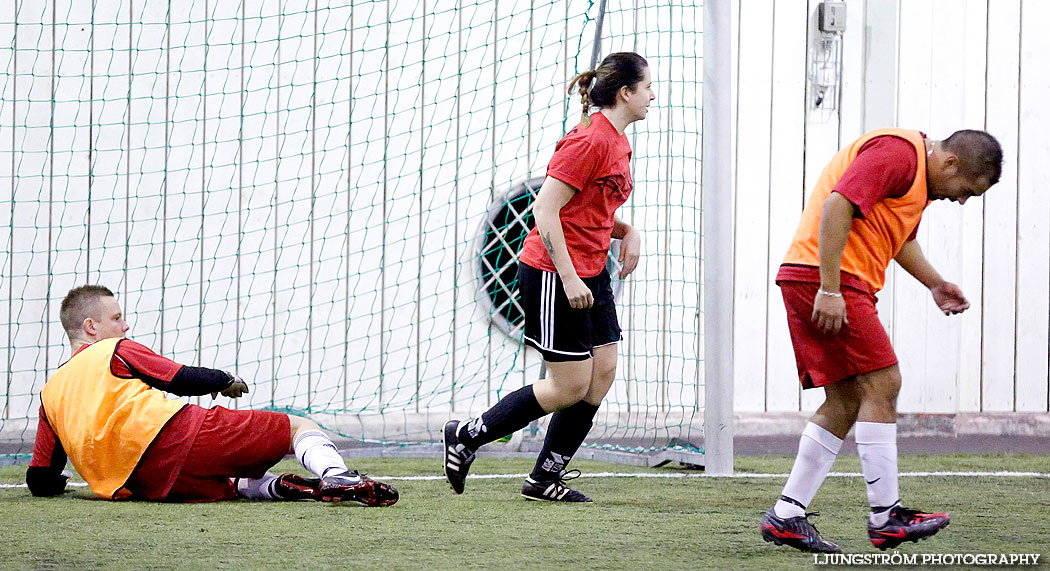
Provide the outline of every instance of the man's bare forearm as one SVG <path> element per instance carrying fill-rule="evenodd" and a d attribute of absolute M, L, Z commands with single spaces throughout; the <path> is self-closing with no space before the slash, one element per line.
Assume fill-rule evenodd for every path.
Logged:
<path fill-rule="evenodd" d="M 895 261 L 906 271 L 930 290 L 945 281 L 932 265 L 928 262 L 923 253 L 920 246 L 916 240 L 909 240 L 903 245 L 901 249 L 895 257 Z"/>
<path fill-rule="evenodd" d="M 853 214 L 853 205 L 846 198 L 839 194 L 833 193 L 824 201 L 819 231 L 818 246 L 820 262 L 821 289 L 831 292 L 839 292 L 840 286 L 841 258 L 852 226 Z"/>

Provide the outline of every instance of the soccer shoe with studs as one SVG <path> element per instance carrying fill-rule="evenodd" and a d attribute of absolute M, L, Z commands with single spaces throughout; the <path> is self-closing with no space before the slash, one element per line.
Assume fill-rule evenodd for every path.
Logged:
<path fill-rule="evenodd" d="M 451 420 L 444 425 L 443 438 L 443 447 L 444 473 L 453 491 L 457 494 L 462 494 L 464 490 L 465 480 L 470 467 L 475 458 L 475 452 L 469 449 L 459 440 L 458 433 L 459 421 Z"/>
<path fill-rule="evenodd" d="M 873 526 L 869 519 L 868 528 L 869 538 L 873 545 L 881 550 L 894 548 L 906 541 L 916 542 L 920 539 L 925 539 L 935 534 L 951 523 L 947 513 L 926 513 L 916 510 L 897 506 L 891 508 L 888 520 L 883 526 L 877 527 Z"/>
<path fill-rule="evenodd" d="M 530 476 L 526 478 L 521 491 L 521 496 L 528 500 L 539 501 L 566 502 L 593 502 L 591 498 L 571 488 L 564 481 L 577 478 L 580 474 L 579 470 L 564 471 L 560 476 L 552 480 L 540 481 L 534 479 Z"/>
<path fill-rule="evenodd" d="M 321 500 L 321 496 L 319 492 L 320 479 L 316 478 L 306 478 L 296 474 L 286 473 L 277 477 L 274 483 L 274 491 L 283 498 L 287 500 Z"/>
<path fill-rule="evenodd" d="M 763 539 L 776 545 L 787 545 L 802 551 L 818 553 L 840 553 L 841 549 L 838 545 L 822 538 L 819 532 L 808 519 L 810 515 L 819 515 L 815 513 L 807 513 L 800 516 L 785 518 L 778 517 L 772 508 L 763 515 L 760 521 L 760 529 Z"/>
<path fill-rule="evenodd" d="M 321 501 L 333 502 L 352 501 L 370 507 L 383 507 L 391 505 L 397 502 L 399 498 L 399 492 L 390 485 L 371 479 L 355 471 L 350 471 L 321 478 L 318 488 L 318 493 Z"/>

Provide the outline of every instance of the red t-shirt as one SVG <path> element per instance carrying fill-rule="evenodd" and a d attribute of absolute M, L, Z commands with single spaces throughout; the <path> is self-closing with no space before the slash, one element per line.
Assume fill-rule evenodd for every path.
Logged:
<path fill-rule="evenodd" d="M 610 244 L 616 209 L 626 201 L 634 187 L 629 166 L 632 152 L 628 138 L 617 131 L 603 113 L 592 114 L 589 128 L 578 125 L 561 139 L 548 166 L 546 174 L 567 184 L 577 191 L 560 211 L 560 218 L 568 252 L 578 275 L 583 278 L 597 276 L 605 266 Z M 535 227 L 525 239 L 520 258 L 522 262 L 539 269 L 553 272 L 557 271 L 538 234 Z"/>
<path fill-rule="evenodd" d="M 864 144 L 833 190 L 846 198 L 857 207 L 859 217 L 867 216 L 878 202 L 886 198 L 899 198 L 904 196 L 912 186 L 918 165 L 915 149 L 907 140 L 891 135 L 886 135 L 873 138 Z M 821 282 L 819 267 L 790 264 L 782 265 L 776 277 L 777 281 Z M 870 293 L 870 287 L 858 278 L 844 273 L 841 285 Z M 917 226 L 908 239 L 916 239 Z"/>
<path fill-rule="evenodd" d="M 870 139 L 860 149 L 856 157 L 836 184 L 834 191 L 845 197 L 858 208 L 861 216 L 867 216 L 878 202 L 886 198 L 899 198 L 905 195 L 913 183 L 918 165 L 915 149 L 910 142 L 902 138 L 890 135 L 885 135 Z"/>

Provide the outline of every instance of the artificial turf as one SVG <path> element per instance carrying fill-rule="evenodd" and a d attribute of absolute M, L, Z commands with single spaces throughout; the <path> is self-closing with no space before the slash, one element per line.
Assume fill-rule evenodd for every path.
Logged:
<path fill-rule="evenodd" d="M 386 509 L 307 502 L 288 503 L 238 501 L 208 504 L 158 504 L 96 500 L 83 486 L 55 498 L 32 498 L 25 488 L 0 489 L 0 567 L 7 569 L 138 569 L 153 568 L 320 569 L 324 568 L 415 569 L 813 569 L 813 556 L 763 542 L 757 532 L 757 519 L 779 495 L 784 478 L 580 478 L 571 484 L 596 499 L 593 504 L 575 505 L 528 502 L 519 497 L 519 479 L 468 479 L 465 495 L 455 496 L 444 481 L 390 481 L 402 492 L 399 503 Z M 950 512 L 952 525 L 927 542 L 902 544 L 902 553 L 1039 553 L 1050 556 L 1046 533 L 1050 523 L 1050 478 L 936 476 L 901 478 L 901 493 L 909 507 Z M 814 520 L 821 532 L 850 552 L 875 553 L 865 533 L 866 497 L 861 478 L 829 478 L 810 508 L 823 514 Z M 903 455 L 900 460 L 901 471 L 1017 471 L 1050 472 L 1050 455 Z M 376 476 L 439 475 L 439 459 L 357 459 L 352 466 Z M 532 465 L 528 458 L 479 458 L 471 474 L 524 474 Z M 787 473 L 792 457 L 738 457 L 737 472 Z M 666 469 L 645 469 L 581 460 L 572 464 L 585 472 L 672 472 Z M 22 482 L 24 466 L 0 466 L 0 483 Z M 857 456 L 842 456 L 832 470 L 859 472 Z M 285 461 L 276 470 L 303 472 L 296 463 Z"/>

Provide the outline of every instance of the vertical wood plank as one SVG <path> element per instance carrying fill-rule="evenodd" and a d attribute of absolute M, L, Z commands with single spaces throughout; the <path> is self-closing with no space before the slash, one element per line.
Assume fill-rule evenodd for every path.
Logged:
<path fill-rule="evenodd" d="M 933 24 L 933 2 L 929 0 L 902 3 L 900 7 L 900 53 L 898 103 L 898 125 L 904 128 L 919 129 L 929 133 L 931 114 L 930 98 L 932 70 L 932 42 L 930 34 Z M 923 410 L 925 398 L 921 383 L 926 369 L 927 316 L 926 311 L 930 298 L 928 290 L 897 267 L 893 288 L 893 328 L 890 333 L 900 364 L 903 381 L 897 408 L 902 412 L 915 412 Z M 919 241 L 924 250 L 929 250 L 931 225 L 928 211 L 919 228 Z"/>
<path fill-rule="evenodd" d="M 799 221 L 804 203 L 804 169 L 805 135 L 804 113 L 806 87 L 805 74 L 807 43 L 806 25 L 807 17 L 807 0 L 780 0 L 776 5 L 773 39 L 773 92 L 770 140 L 768 277 L 765 284 L 768 289 L 768 310 L 766 318 L 767 353 L 766 394 L 767 410 L 798 411 L 799 389 L 796 364 L 787 325 L 787 319 L 779 286 L 775 286 L 774 279 Z"/>
<path fill-rule="evenodd" d="M 1021 4 L 1021 75 L 1019 101 L 1020 107 L 1017 164 L 1018 174 L 1017 195 L 1017 318 L 1015 411 L 1046 411 L 1048 402 L 1048 316 L 1050 312 L 1050 194 L 1046 185 L 1050 177 L 1050 144 L 1045 135 L 1050 125 L 1050 64 L 1050 36 L 1044 26 L 1050 20 L 1050 3 L 1027 0 Z"/>
<path fill-rule="evenodd" d="M 729 98 L 731 115 L 733 119 L 729 121 L 730 143 L 732 150 L 729 154 L 731 179 L 730 189 L 732 205 L 734 215 L 732 235 L 734 251 L 736 247 L 735 230 L 736 226 L 735 213 L 737 207 L 738 183 L 736 174 L 739 162 L 738 151 L 738 125 L 735 119 L 738 115 L 739 109 L 740 45 L 740 23 L 742 7 L 742 0 L 735 0 L 730 11 L 730 24 L 732 32 L 730 43 L 730 82 L 733 92 Z M 705 397 L 705 391 L 700 391 L 698 402 L 699 407 L 706 406 Z M 706 363 L 701 369 L 700 381 L 706 383 Z M 736 385 L 734 378 L 734 410 L 736 410 L 736 395 L 742 389 Z M 707 265 L 707 261 L 703 259 L 702 264 Z M 701 347 L 707 341 L 701 340 Z M 735 303 L 734 305 L 734 324 L 735 322 Z M 702 25 L 710 25 L 705 21 Z"/>
<path fill-rule="evenodd" d="M 924 368 L 916 371 L 920 375 L 906 379 L 906 383 L 921 389 L 922 412 L 948 413 L 957 411 L 959 359 L 959 345 L 961 337 L 961 320 L 956 316 L 944 316 L 933 302 L 929 290 L 916 283 L 926 321 L 925 344 L 923 348 Z M 936 59 L 931 55 L 929 103 L 929 136 L 935 139 L 945 137 L 961 127 L 964 120 L 966 92 L 962 87 L 966 67 L 964 58 Z M 946 280 L 957 284 L 961 275 L 962 207 L 947 201 L 938 201 L 928 208 L 922 223 L 928 227 L 929 241 L 923 244 L 927 258 Z M 949 0 L 934 0 L 931 14 L 939 15 L 931 26 L 930 43 L 936 50 L 962 54 L 965 50 L 965 11 L 955 9 L 956 3 Z"/>
<path fill-rule="evenodd" d="M 846 0 L 847 8 L 846 30 L 842 36 L 843 46 L 842 53 L 843 63 L 841 88 L 842 86 L 839 132 L 840 147 L 862 135 L 865 131 L 864 126 L 865 51 L 866 45 L 865 29 L 866 25 L 865 0 Z"/>
<path fill-rule="evenodd" d="M 812 82 L 807 82 L 805 149 L 804 189 L 808 198 L 827 163 L 840 148 L 839 132 L 840 116 L 839 111 L 828 105 L 829 98 L 825 97 L 825 103 L 820 106 L 815 106 L 815 96 Z M 819 30 L 817 19 L 818 0 L 810 0 L 808 7 L 808 31 L 807 74 L 812 72 L 813 59 L 821 54 L 818 41 L 824 35 Z M 800 385 L 799 394 L 800 409 L 808 411 L 813 410 L 823 402 L 823 391 L 815 390 L 803 391 Z M 838 82 L 841 89 L 842 78 L 840 73 Z M 839 65 L 840 72 L 845 69 L 846 65 Z M 841 48 L 836 57 L 841 57 Z"/>
<path fill-rule="evenodd" d="M 969 201 L 962 211 L 962 254 L 961 274 L 959 284 L 971 304 L 971 309 L 957 317 L 961 323 L 959 354 L 958 392 L 957 405 L 959 411 L 980 411 L 983 304 L 983 260 L 984 242 L 983 225 L 985 202 L 983 198 Z M 965 41 L 963 53 L 965 69 L 961 85 L 965 95 L 963 123 L 960 128 L 984 129 L 985 120 L 985 76 L 987 67 L 986 46 L 987 24 L 987 0 L 967 0 L 965 7 Z"/>
<path fill-rule="evenodd" d="M 1015 370 L 1017 229 L 1018 195 L 1018 72 L 1019 66 L 1020 0 L 1003 0 L 995 3 L 995 9 L 988 12 L 988 60 L 996 63 L 987 67 L 987 130 L 999 139 L 1004 151 L 1004 162 L 1001 181 L 986 194 L 985 201 L 984 296 L 982 406 L 983 411 L 1010 411 L 1014 409 L 1014 374 Z"/>
<path fill-rule="evenodd" d="M 865 26 L 865 60 L 864 64 L 865 82 L 864 132 L 897 125 L 898 112 L 896 95 L 899 83 L 899 2 L 868 2 L 865 6 L 866 13 Z M 893 296 L 896 272 L 895 263 L 887 269 L 884 288 L 877 296 L 877 308 L 880 319 L 887 331 L 893 332 Z"/>
<path fill-rule="evenodd" d="M 735 379 L 734 410 L 762 411 L 765 407 L 764 396 L 766 310 L 768 286 L 767 264 L 768 254 L 770 131 L 771 88 L 773 59 L 774 7 L 771 0 L 745 2 L 741 5 L 739 73 L 741 84 L 738 88 L 737 151 L 747 160 L 738 162 L 737 181 L 734 304 L 734 375 Z"/>

